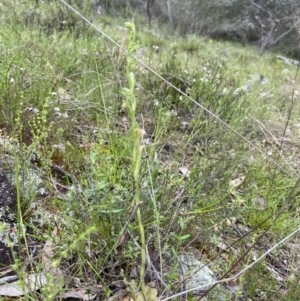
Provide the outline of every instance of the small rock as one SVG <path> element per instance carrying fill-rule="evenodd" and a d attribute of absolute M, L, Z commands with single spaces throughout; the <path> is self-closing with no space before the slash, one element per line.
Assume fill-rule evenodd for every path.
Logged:
<path fill-rule="evenodd" d="M 217 280 L 212 270 L 195 258 L 191 252 L 186 254 L 180 255 L 178 257 L 179 268 L 179 272 L 185 280 L 185 289 L 188 290 L 193 289 L 193 294 L 201 294 L 212 287 L 212 286 Z M 230 292 L 225 289 L 218 284 L 208 295 L 207 300 L 216 300 L 221 301 L 230 300 Z"/>
<path fill-rule="evenodd" d="M 8 245 L 14 243 L 12 236 L 16 221 L 14 216 L 17 211 L 17 198 L 16 191 L 9 182 L 4 174 L 2 169 L 0 167 L 0 226 L 1 224 L 0 231 L 0 266 L 2 267 L 9 266 L 13 261 L 13 257 L 11 252 L 12 248 Z"/>
<path fill-rule="evenodd" d="M 186 281 L 185 282 L 187 290 L 195 288 L 194 294 L 200 293 L 209 289 L 216 280 L 213 272 L 209 268 L 199 261 L 191 254 L 184 254 L 178 256 L 179 269 L 181 274 Z"/>

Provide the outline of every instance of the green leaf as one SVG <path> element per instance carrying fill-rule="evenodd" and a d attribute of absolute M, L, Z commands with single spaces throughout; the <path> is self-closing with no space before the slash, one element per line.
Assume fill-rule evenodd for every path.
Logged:
<path fill-rule="evenodd" d="M 187 239 L 192 235 L 186 234 L 188 235 L 184 235 L 180 237 L 181 242 L 182 241 Z"/>

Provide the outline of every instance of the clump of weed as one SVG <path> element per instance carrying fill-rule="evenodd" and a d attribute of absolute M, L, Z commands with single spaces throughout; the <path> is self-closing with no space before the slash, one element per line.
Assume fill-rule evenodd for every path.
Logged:
<path fill-rule="evenodd" d="M 142 32 L 138 34 L 137 35 L 137 39 L 140 40 L 141 44 L 145 46 L 150 48 L 150 51 L 157 51 L 165 45 L 165 41 L 162 37 L 158 36 L 157 35 L 150 32 Z"/>
<path fill-rule="evenodd" d="M 191 54 L 193 53 L 197 53 L 201 47 L 199 42 L 199 38 L 194 35 L 187 35 L 187 36 L 178 43 L 177 43 L 176 47 L 178 50 L 179 51 L 184 51 Z"/>
<path fill-rule="evenodd" d="M 245 211 L 243 215 L 247 222 L 254 227 L 260 227 L 263 229 L 267 229 L 271 227 L 275 233 L 283 233 L 288 230 L 296 228 L 297 226 L 296 220 L 297 212 L 293 212 L 293 208 L 299 203 L 299 197 L 296 197 L 293 201 L 292 208 L 287 208 L 287 211 L 282 213 L 273 225 L 273 220 L 280 209 L 283 206 L 295 184 L 293 179 L 284 175 L 277 171 L 272 169 L 268 171 L 267 166 L 262 167 L 254 164 L 247 170 L 247 177 L 244 196 L 245 200 Z M 291 218 L 293 214 L 295 214 L 295 218 Z"/>

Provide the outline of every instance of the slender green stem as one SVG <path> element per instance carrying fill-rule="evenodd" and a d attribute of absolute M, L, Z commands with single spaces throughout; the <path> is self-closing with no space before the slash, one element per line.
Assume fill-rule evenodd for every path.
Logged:
<path fill-rule="evenodd" d="M 142 129 L 140 129 L 136 120 L 136 109 L 137 105 L 135 95 L 135 77 L 133 71 L 132 72 L 135 61 L 132 57 L 137 47 L 137 44 L 135 40 L 135 27 L 133 22 L 128 22 L 124 25 L 129 29 L 129 42 L 127 60 L 126 72 L 128 83 L 128 88 L 123 88 L 122 92 L 125 96 L 126 99 L 123 105 L 127 109 L 128 115 L 130 119 L 131 125 L 131 129 L 130 133 L 132 136 L 133 141 L 132 160 L 132 165 L 134 178 L 135 192 L 135 196 L 134 198 L 136 207 L 138 208 L 136 213 L 139 229 L 141 244 L 141 257 L 140 280 L 140 285 L 142 292 L 145 298 L 146 291 L 144 277 L 145 277 L 146 261 L 146 243 L 145 234 L 140 207 L 141 198 L 140 185 L 140 170 L 142 154 L 142 150 L 141 139 L 144 133 Z"/>

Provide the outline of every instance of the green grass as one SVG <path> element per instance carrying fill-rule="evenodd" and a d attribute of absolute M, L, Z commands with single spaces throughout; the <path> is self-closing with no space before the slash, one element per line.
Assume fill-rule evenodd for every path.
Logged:
<path fill-rule="evenodd" d="M 166 253 L 176 255 L 191 246 L 202 252 L 204 261 L 209 262 L 218 276 L 223 275 L 263 232 L 268 230 L 245 259 L 230 273 L 231 277 L 251 261 L 252 255 L 256 257 L 298 227 L 298 195 L 273 225 L 273 218 L 288 198 L 296 179 L 298 137 L 298 104 L 294 105 L 282 151 L 279 146 L 291 100 L 295 70 L 274 59 L 274 54 L 268 53 L 259 58 L 257 49 L 226 42 L 220 42 L 193 36 L 183 37 L 173 36 L 153 22 L 151 30 L 144 26 L 142 19 L 137 18 L 137 49 L 145 48 L 139 59 L 213 113 L 254 144 L 250 145 L 186 97 L 181 95 L 148 70 L 136 63 L 130 67 L 136 79 L 136 86 L 132 85 L 127 68 L 129 58 L 59 3 L 41 4 L 39 12 L 32 7 L 31 20 L 27 20 L 29 4 L 25 1 L 12 12 L 9 1 L 4 1 L 3 7 L 6 14 L 1 20 L 0 46 L 1 56 L 0 79 L 0 125 L 2 132 L 20 143 L 13 154 L 20 162 L 20 174 L 32 167 L 40 173 L 48 193 L 46 198 L 20 188 L 22 219 L 27 228 L 27 235 L 43 246 L 51 237 L 55 246 L 51 260 L 71 279 L 77 279 L 93 293 L 98 284 L 104 297 L 113 294 L 109 285 L 114 281 L 123 280 L 129 292 L 138 291 L 138 285 L 151 280 L 146 268 L 146 279 L 139 275 L 142 252 L 146 250 L 141 237 L 144 230 L 147 250 L 157 269 L 170 272 L 163 276 L 171 295 L 177 279 L 176 261 L 167 263 L 162 256 Z M 251 300 L 269 300 L 285 296 L 291 300 L 299 293 L 291 274 L 279 282 L 266 267 L 266 262 L 261 262 L 243 275 L 239 280 Z M 105 16 L 92 21 L 125 48 L 129 47 L 128 32 L 124 26 L 126 20 Z M 126 111 L 122 105 L 125 101 L 124 86 L 133 89 L 126 102 L 136 101 L 136 111 Z M 26 272 L 42 270 L 44 262 L 39 254 Z M 220 254 L 218 242 L 224 240 L 229 244 L 239 241 L 230 251 Z M 252 200 L 259 196 L 266 198 L 267 206 L 263 211 L 256 208 Z M 277 249 L 282 259 L 290 261 L 289 244 Z M 259 148 L 287 171 L 279 170 L 252 146 Z M 234 91 L 249 82 L 253 90 L 242 95 L 236 95 Z M 71 178 L 56 174 L 50 167 L 54 164 L 60 166 Z M 268 81 L 263 85 L 252 80 L 255 75 L 263 75 Z M 144 138 L 134 136 L 133 126 L 146 131 Z M 240 186 L 230 189 L 230 181 L 244 177 Z M 33 152 L 38 154 L 39 162 L 34 165 L 29 159 Z M 59 286 L 57 294 L 63 294 L 68 286 Z M 184 176 L 179 170 L 183 167 L 188 169 L 189 176 Z M 137 152 L 142 144 L 144 148 L 139 162 Z M 15 272 L 22 277 L 21 266 L 15 265 Z M 243 239 L 244 228 L 254 231 Z M 36 292 L 24 296 L 27 301 L 35 297 Z M 60 28 L 62 20 L 67 20 L 65 28 Z M 267 259 L 268 264 L 276 264 L 276 260 Z M 89 14 L 88 8 L 84 5 L 83 12 Z M 297 266 L 297 258 L 290 265 Z M 275 291 L 279 284 L 282 290 Z"/>

